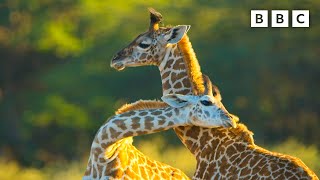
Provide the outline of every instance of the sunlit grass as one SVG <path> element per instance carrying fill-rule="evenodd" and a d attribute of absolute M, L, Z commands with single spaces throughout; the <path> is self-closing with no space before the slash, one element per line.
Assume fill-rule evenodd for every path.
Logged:
<path fill-rule="evenodd" d="M 81 163 L 77 162 L 69 163 L 67 164 L 59 163 L 59 165 L 51 165 L 42 169 L 30 168 L 24 168 L 17 164 L 16 162 L 12 161 L 8 162 L 4 160 L 0 160 L 0 179 L 3 180 L 19 180 L 17 179 L 26 180 L 77 180 L 81 179 L 82 176 L 84 172 L 85 167 L 85 163 Z"/>
<path fill-rule="evenodd" d="M 82 175 L 83 176 L 86 164 L 85 162 L 73 162 L 73 163 L 62 165 L 64 164 L 59 164 L 54 167 L 50 167 L 45 169 L 45 172 L 49 175 L 47 179 L 58 180 L 77 180 L 82 179 Z"/>
<path fill-rule="evenodd" d="M 0 163 L 0 179 L 5 180 L 19 179 L 30 180 L 37 180 L 46 179 L 46 177 L 45 173 L 40 170 L 32 168 L 22 168 L 15 162 L 6 162 L 3 160 L 1 160 Z"/>
<path fill-rule="evenodd" d="M 0 180 L 7 180 L 19 179 L 28 180 L 76 180 L 81 179 L 85 169 L 86 164 L 86 160 L 68 163 L 62 162 L 57 162 L 54 164 L 49 165 L 41 169 L 31 168 L 24 168 L 14 161 L 6 161 L 2 159 L 0 162 Z M 150 157 L 156 160 L 166 163 L 182 170 L 191 178 L 195 169 L 196 163 L 195 159 L 187 149 L 181 146 L 177 148 L 173 146 L 168 145 L 167 141 L 161 136 L 156 136 L 150 140 L 143 140 L 136 144 L 137 148 Z M 314 146 L 306 146 L 293 139 L 288 139 L 288 140 L 280 144 L 273 146 L 269 146 L 268 149 L 279 152 L 292 155 L 298 157 L 319 176 L 320 174 L 320 154 L 318 149 Z"/>

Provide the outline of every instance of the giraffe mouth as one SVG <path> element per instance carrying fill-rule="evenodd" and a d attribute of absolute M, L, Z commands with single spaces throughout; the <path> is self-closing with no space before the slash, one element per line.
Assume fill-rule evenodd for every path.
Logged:
<path fill-rule="evenodd" d="M 227 126 L 234 128 L 238 127 L 237 126 L 236 122 L 233 120 L 229 121 L 228 120 L 228 125 Z"/>
<path fill-rule="evenodd" d="M 119 62 L 113 62 L 115 63 L 111 62 L 110 66 L 115 69 L 119 71 L 123 70 L 124 68 L 125 70 L 125 65 L 123 63 Z"/>
<path fill-rule="evenodd" d="M 226 121 L 225 126 L 235 128 L 237 127 L 237 123 L 239 120 L 240 119 L 236 116 L 231 114 L 229 114 L 229 119 L 230 120 Z"/>

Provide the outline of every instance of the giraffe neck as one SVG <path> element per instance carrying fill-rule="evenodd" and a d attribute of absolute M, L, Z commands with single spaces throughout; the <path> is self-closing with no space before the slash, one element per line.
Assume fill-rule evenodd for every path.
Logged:
<path fill-rule="evenodd" d="M 120 179 L 124 177 L 135 179 L 150 179 L 169 177 L 172 179 L 190 179 L 180 170 L 148 158 L 135 148 L 132 144 L 132 137 L 138 135 L 149 134 L 175 127 L 189 124 L 187 118 L 188 110 L 183 110 L 169 107 L 160 102 L 142 101 L 138 101 L 138 102 L 123 106 L 117 111 L 115 116 L 111 117 L 99 130 L 95 137 L 91 147 L 90 155 L 86 171 L 83 179 L 101 179 L 109 177 Z"/>
<path fill-rule="evenodd" d="M 236 128 L 231 128 L 229 129 L 221 127 L 215 128 L 205 128 L 201 129 L 196 126 L 181 127 L 182 131 L 180 133 L 185 142 L 188 147 L 191 147 L 190 152 L 196 156 L 197 160 L 207 153 L 214 153 L 218 145 L 230 144 L 232 140 L 233 142 L 248 145 L 254 145 L 254 143 L 251 132 L 247 130 L 245 126 L 239 123 Z M 210 152 L 203 149 L 210 148 Z"/>
<path fill-rule="evenodd" d="M 163 60 L 159 66 L 158 66 L 161 76 L 162 83 L 163 95 L 170 94 L 190 94 L 192 93 L 191 89 L 191 85 L 190 81 L 188 77 L 188 73 L 184 63 L 183 56 L 180 51 L 177 45 L 168 45 Z"/>
<path fill-rule="evenodd" d="M 189 38 L 185 35 L 180 42 L 176 45 L 168 45 L 165 54 L 161 63 L 158 67 L 161 75 L 163 94 L 164 95 L 171 93 L 176 94 L 198 94 L 192 90 L 194 89 L 200 93 L 204 90 L 202 77 L 199 64 L 191 45 Z M 193 126 L 187 126 L 183 127 L 178 127 L 173 129 L 179 138 L 188 149 L 193 153 L 194 149 L 198 148 L 197 144 L 191 144 L 187 142 L 190 138 L 194 141 L 200 141 L 199 133 L 206 128 L 204 128 Z M 196 133 L 192 132 L 191 129 L 195 130 Z"/>
<path fill-rule="evenodd" d="M 166 46 L 165 54 L 161 63 L 158 67 L 161 75 L 162 82 L 163 96 L 170 93 L 189 94 L 203 94 L 205 89 L 203 83 L 202 72 L 201 74 L 200 66 L 193 50 L 191 44 L 187 35 L 185 35 L 178 44 L 170 45 Z"/>
<path fill-rule="evenodd" d="M 107 147 L 111 145 L 119 140 L 123 138 L 153 133 L 169 129 L 174 127 L 181 126 L 190 125 L 189 121 L 187 117 L 187 111 L 180 109 L 169 107 L 159 109 L 147 109 L 131 111 L 116 115 L 110 118 L 99 130 L 97 134 L 101 142 L 103 142 Z"/>
<path fill-rule="evenodd" d="M 132 140 L 126 138 L 140 135 L 149 134 L 161 131 L 180 126 L 190 125 L 189 120 L 187 117 L 188 111 L 181 110 L 184 108 L 179 108 L 165 107 L 167 108 L 155 109 L 147 109 L 131 111 L 116 115 L 110 118 L 98 131 L 93 142 L 91 147 L 90 158 L 91 163 L 99 163 L 106 166 L 119 155 L 115 153 L 117 148 L 123 144 L 123 142 L 132 143 Z M 96 166 L 92 164 L 91 167 Z"/>

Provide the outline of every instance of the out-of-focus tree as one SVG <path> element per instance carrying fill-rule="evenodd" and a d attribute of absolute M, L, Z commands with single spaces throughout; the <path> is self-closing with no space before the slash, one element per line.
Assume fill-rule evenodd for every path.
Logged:
<path fill-rule="evenodd" d="M 256 1 L 252 0 L 242 1 L 193 1 L 189 0 L 171 1 L 138 1 L 130 0 L 122 1 L 74 0 L 70 1 L 62 0 L 55 1 L 51 0 L 8 0 L 0 2 L 0 140 L 0 156 L 11 157 L 26 165 L 41 166 L 45 163 L 61 159 L 75 160 L 87 155 L 93 137 L 98 128 L 121 104 L 141 99 L 151 99 L 160 98 L 161 94 L 159 74 L 156 68 L 146 67 L 128 69 L 120 73 L 108 67 L 112 56 L 140 33 L 147 30 L 149 18 L 147 7 L 154 7 L 164 15 L 164 25 L 188 24 L 192 25 L 189 35 L 203 71 L 211 77 L 221 90 L 224 103 L 229 111 L 240 116 L 241 121 L 248 125 L 254 132 L 257 143 L 277 143 L 292 136 L 306 144 L 314 144 L 320 148 L 319 134 L 320 126 L 318 104 L 320 100 L 320 65 L 319 58 L 320 26 L 319 21 L 320 1 L 316 0 L 300 1 L 296 0 L 286 1 Z M 250 28 L 250 9 L 310 9 L 310 28 Z M 170 138 L 175 146 L 183 146 L 171 131 L 164 136 Z"/>

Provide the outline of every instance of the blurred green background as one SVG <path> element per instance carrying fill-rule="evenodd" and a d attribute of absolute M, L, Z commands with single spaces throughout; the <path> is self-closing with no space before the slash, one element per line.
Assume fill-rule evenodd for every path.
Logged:
<path fill-rule="evenodd" d="M 223 102 L 229 111 L 239 116 L 241 121 L 253 131 L 256 144 L 267 148 L 299 157 L 320 176 L 320 112 L 319 108 L 320 96 L 320 0 L 271 0 L 267 1 L 247 0 L 241 1 L 231 0 L 197 1 L 185 0 L 141 1 L 129 0 L 123 1 L 97 0 L 2 0 L 0 3 L 0 165 L 0 179 L 79 179 L 84 172 L 92 140 L 97 130 L 116 109 L 126 102 L 133 102 L 139 99 L 158 99 L 162 96 L 160 76 L 157 67 L 129 68 L 122 72 L 117 72 L 109 67 L 110 60 L 114 54 L 128 44 L 139 34 L 147 30 L 149 22 L 147 7 L 153 7 L 164 15 L 164 25 L 188 24 L 192 26 L 188 33 L 203 71 L 219 86 L 223 96 Z M 195 167 L 195 161 L 191 154 L 186 150 L 171 129 L 170 131 L 136 138 L 134 144 L 149 156 L 182 169 L 191 177 Z M 310 28 L 250 28 L 250 9 L 310 9 Z"/>

